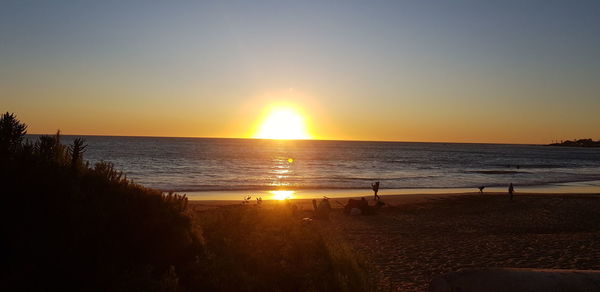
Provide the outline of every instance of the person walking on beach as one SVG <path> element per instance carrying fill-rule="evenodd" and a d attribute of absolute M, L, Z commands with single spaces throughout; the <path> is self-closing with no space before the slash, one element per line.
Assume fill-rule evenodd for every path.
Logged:
<path fill-rule="evenodd" d="M 379 189 L 380 183 L 379 181 L 378 181 L 376 182 L 371 184 L 372 188 L 374 192 L 374 200 L 377 201 L 381 198 L 377 195 Z"/>
<path fill-rule="evenodd" d="M 512 183 L 511 182 L 508 188 L 508 191 L 511 202 L 513 199 L 514 187 Z"/>

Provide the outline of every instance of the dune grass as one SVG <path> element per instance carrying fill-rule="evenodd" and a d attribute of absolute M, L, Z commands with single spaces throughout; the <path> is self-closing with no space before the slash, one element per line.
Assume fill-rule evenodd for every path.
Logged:
<path fill-rule="evenodd" d="M 86 147 L 84 140 L 78 139 L 71 145 L 61 145 L 60 135 L 39 137 L 34 143 L 23 140 L 27 127 L 7 112 L 0 117 L 0 184 L 2 192 L 1 214 L 3 235 L 1 247 L 4 271 L 0 277 L 2 290 L 157 291 L 346 291 L 369 290 L 368 278 L 358 258 L 340 242 L 322 235 L 317 224 L 306 224 L 290 209 L 283 206 L 269 209 L 250 207 L 222 208 L 208 212 L 192 212 L 184 195 L 167 194 L 132 183 L 109 163 L 101 162 L 91 166 L 82 160 Z"/>
<path fill-rule="evenodd" d="M 242 287 L 255 291 L 368 291 L 373 289 L 362 260 L 342 241 L 324 232 L 320 225 L 327 223 L 316 221 L 301 221 L 303 214 L 299 214 L 285 203 L 266 206 L 252 205 L 231 206 L 213 210 L 198 212 L 196 216 L 197 223 L 202 227 L 205 246 L 210 258 L 219 259 L 211 262 L 210 272 L 225 273 L 234 280 L 215 283 L 217 290 L 236 290 Z"/>

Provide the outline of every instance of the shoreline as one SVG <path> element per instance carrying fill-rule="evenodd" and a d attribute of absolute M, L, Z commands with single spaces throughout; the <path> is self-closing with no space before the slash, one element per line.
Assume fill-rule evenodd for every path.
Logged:
<path fill-rule="evenodd" d="M 373 193 L 370 188 L 360 189 L 329 189 L 307 190 L 296 190 L 290 188 L 276 191 L 272 190 L 260 190 L 244 191 L 240 190 L 228 191 L 205 191 L 177 192 L 175 193 L 186 194 L 189 201 L 222 201 L 227 202 L 242 201 L 245 196 L 252 196 L 251 201 L 260 196 L 263 200 L 302 199 L 308 199 L 321 198 L 325 196 L 338 199 L 341 198 L 372 197 Z M 600 180 L 589 181 L 550 184 L 546 185 L 524 186 L 515 185 L 516 194 L 600 194 Z M 457 195 L 469 193 L 479 193 L 476 187 L 471 188 L 418 188 L 396 189 L 380 189 L 378 194 L 385 197 L 394 196 L 419 195 Z M 507 193 L 507 187 L 486 187 L 483 194 L 498 193 Z"/>
<path fill-rule="evenodd" d="M 381 195 L 381 201 L 385 203 L 390 207 L 397 207 L 410 204 L 427 203 L 443 200 L 457 198 L 465 198 L 482 196 L 499 198 L 506 197 L 508 201 L 508 194 L 505 192 L 487 192 L 482 194 L 478 192 L 472 192 L 450 193 L 421 193 Z M 521 192 L 515 194 L 515 200 L 519 200 L 519 198 L 553 198 L 569 196 L 576 198 L 587 197 L 600 198 L 600 192 L 577 193 L 563 192 L 550 193 L 544 192 Z M 241 205 L 243 200 L 222 200 L 216 199 L 214 200 L 189 200 L 189 204 L 197 211 L 207 210 L 222 207 Z M 312 202 L 313 198 L 295 198 L 288 201 L 294 204 L 302 210 L 313 210 Z M 348 196 L 344 197 L 329 197 L 332 209 L 342 209 L 349 199 L 355 199 L 360 197 L 353 197 Z M 263 199 L 262 205 L 267 206 L 276 206 L 289 202 L 285 200 L 267 199 Z M 373 197 L 364 196 L 370 204 L 373 204 Z M 253 199 L 247 204 L 250 206 L 255 206 L 257 202 Z"/>

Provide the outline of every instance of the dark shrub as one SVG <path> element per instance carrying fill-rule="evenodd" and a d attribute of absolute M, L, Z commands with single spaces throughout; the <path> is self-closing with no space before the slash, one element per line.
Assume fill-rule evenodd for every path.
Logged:
<path fill-rule="evenodd" d="M 52 290 L 56 288 L 82 290 L 154 290 L 158 291 L 182 289 L 190 284 L 190 271 L 199 272 L 205 260 L 201 243 L 193 230 L 187 211 L 187 197 L 175 194 L 166 194 L 131 183 L 109 163 L 98 163 L 92 169 L 82 163 L 82 156 L 85 146 L 82 140 L 77 140 L 68 148 L 60 143 L 60 136 L 42 136 L 33 144 L 22 142 L 26 127 L 12 115 L 6 113 L 0 120 L 0 143 L 3 149 L 0 167 L 0 182 L 3 200 L 0 210 L 2 215 L 3 235 L 2 245 L 3 261 L 6 270 L 2 277 L 2 287 L 20 290 Z M 195 289 L 202 289 L 202 282 L 194 276 Z"/>
<path fill-rule="evenodd" d="M 0 140 L 3 146 L 0 161 L 1 218 L 3 235 L 0 247 L 4 269 L 0 281 L 0 288 L 5 291 L 20 290 L 132 291 L 367 291 L 373 287 L 356 256 L 342 242 L 322 235 L 316 226 L 304 224 L 286 205 L 271 209 L 246 206 L 218 209 L 211 212 L 201 212 L 193 216 L 185 196 L 171 193 L 167 194 L 132 183 L 110 163 L 100 162 L 91 167 L 83 163 L 83 154 L 87 146 L 82 139 L 77 139 L 68 147 L 60 143 L 60 134 L 39 137 L 34 143 L 23 142 L 26 126 L 8 113 L 0 119 Z"/>
<path fill-rule="evenodd" d="M 7 157 L 10 153 L 14 153 L 21 144 L 23 138 L 26 133 L 27 126 L 16 119 L 14 115 L 7 112 L 0 117 L 0 157 Z"/>

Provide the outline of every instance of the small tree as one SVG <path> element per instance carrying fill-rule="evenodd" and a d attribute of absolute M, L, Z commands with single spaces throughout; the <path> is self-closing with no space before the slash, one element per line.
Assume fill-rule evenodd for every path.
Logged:
<path fill-rule="evenodd" d="M 0 155 L 4 156 L 10 153 L 14 153 L 20 146 L 22 142 L 23 138 L 26 133 L 27 126 L 19 121 L 14 114 L 7 112 L 0 117 Z"/>

